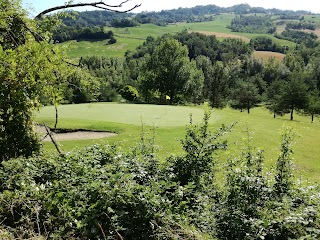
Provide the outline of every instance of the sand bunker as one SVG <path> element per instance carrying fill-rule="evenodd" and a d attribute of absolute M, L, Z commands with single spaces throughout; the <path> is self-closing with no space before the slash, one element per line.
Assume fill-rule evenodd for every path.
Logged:
<path fill-rule="evenodd" d="M 115 136 L 118 134 L 108 132 L 104 132 L 86 131 L 81 131 L 83 130 L 79 131 L 70 132 L 62 133 L 53 133 L 54 139 L 58 141 L 62 141 L 81 140 L 88 139 L 92 140 L 94 139 L 98 139 Z M 40 134 L 40 135 L 44 137 L 46 134 L 46 130 L 44 126 L 37 126 L 36 129 Z M 46 142 L 47 141 L 51 141 L 50 137 L 48 136 L 46 136 L 42 141 Z"/>

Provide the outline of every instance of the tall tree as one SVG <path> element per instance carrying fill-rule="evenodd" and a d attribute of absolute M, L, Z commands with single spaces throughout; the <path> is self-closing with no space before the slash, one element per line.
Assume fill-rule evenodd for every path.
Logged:
<path fill-rule="evenodd" d="M 167 95 L 170 99 L 170 104 L 174 103 L 178 94 L 183 94 L 186 87 L 187 82 L 191 77 L 194 71 L 197 71 L 194 64 L 191 64 L 188 55 L 188 49 L 176 40 L 167 36 L 155 49 L 153 53 L 147 62 L 145 72 L 141 75 L 142 79 L 142 86 L 145 92 L 151 90 L 159 92 L 163 101 Z"/>
<path fill-rule="evenodd" d="M 258 90 L 257 86 L 253 83 L 249 81 L 245 81 L 241 80 L 236 83 L 236 86 L 234 90 L 233 88 L 232 95 L 232 100 L 231 107 L 234 108 L 242 110 L 245 109 L 247 110 L 248 114 L 250 113 L 250 109 L 254 107 L 259 101 L 259 97 Z"/>
<path fill-rule="evenodd" d="M 319 116 L 320 116 L 320 95 L 319 90 L 317 90 L 310 92 L 308 95 L 308 103 L 306 107 L 302 110 L 302 112 L 304 115 L 308 115 L 311 116 L 311 120 L 312 124 L 314 121 L 314 117 Z"/>
<path fill-rule="evenodd" d="M 186 84 L 186 89 L 185 87 L 186 92 L 190 95 L 191 99 L 191 100 L 194 104 L 198 104 L 203 103 L 204 80 L 204 76 L 202 71 L 201 70 L 197 68 L 195 60 L 191 60 L 190 64 L 188 64 L 190 69 L 187 71 L 186 72 L 190 73 L 189 79 Z"/>
<path fill-rule="evenodd" d="M 293 119 L 294 110 L 301 110 L 305 109 L 308 105 L 308 88 L 306 84 L 302 81 L 301 75 L 295 74 L 294 73 L 290 81 L 288 82 L 283 86 L 284 88 L 277 104 L 277 107 L 280 111 L 285 112 L 290 112 L 290 120 L 294 120 Z"/>
<path fill-rule="evenodd" d="M 281 80 L 277 80 L 273 81 L 267 89 L 267 99 L 266 108 L 271 112 L 274 114 L 274 118 L 276 118 L 276 115 L 280 115 L 281 116 L 289 112 L 286 112 L 287 110 L 281 108 L 280 104 L 281 96 L 283 95 L 283 91 L 285 91 L 285 87 L 283 86 L 287 83 L 285 81 L 280 79 Z"/>
<path fill-rule="evenodd" d="M 197 66 L 202 69 L 204 76 L 204 97 L 209 100 L 211 107 L 217 108 L 221 108 L 225 107 L 226 103 L 226 97 L 228 93 L 228 79 L 227 72 L 225 68 L 221 62 L 212 63 L 209 58 L 201 55 L 196 58 Z"/>

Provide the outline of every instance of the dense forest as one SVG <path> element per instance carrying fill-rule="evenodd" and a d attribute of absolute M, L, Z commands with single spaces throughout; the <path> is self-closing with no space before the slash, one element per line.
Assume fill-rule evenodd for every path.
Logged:
<path fill-rule="evenodd" d="M 295 112 L 310 116 L 311 121 L 320 114 L 320 46 L 298 41 L 295 49 L 283 49 L 266 38 L 258 38 L 249 43 L 236 39 L 226 38 L 220 41 L 216 37 L 193 32 L 184 31 L 155 38 L 150 36 L 134 51 L 128 51 L 121 59 L 104 56 L 83 57 L 76 63 L 68 58 L 54 41 L 55 31 L 60 28 L 57 16 L 30 19 L 18 0 L 0 0 L 0 191 L 0 239 L 7 239 L 178 239 L 264 239 L 269 240 L 320 239 L 320 187 L 299 181 L 294 177 L 292 147 L 296 134 L 291 127 L 285 127 L 281 134 L 278 157 L 272 160 L 275 166 L 271 171 L 264 168 L 265 156 L 263 151 L 255 148 L 249 128 L 245 129 L 244 145 L 242 151 L 229 156 L 219 168 L 218 163 L 223 161 L 218 154 L 230 148 L 224 137 L 236 126 L 236 122 L 213 129 L 210 124 L 212 109 L 229 107 L 252 114 L 250 110 L 259 104 L 277 116 L 289 113 L 292 121 Z M 58 117 L 58 104 L 111 101 L 180 105 L 203 105 L 204 112 L 202 122 L 195 124 L 191 115 L 183 137 L 180 141 L 182 150 L 178 155 L 167 154 L 160 159 L 155 142 L 155 127 L 147 131 L 142 123 L 140 138 L 136 145 L 127 149 L 115 144 L 97 144 L 63 154 L 56 145 L 57 153 L 42 150 L 39 137 L 34 130 L 34 113 L 43 105 L 54 105 Z M 75 33 L 67 26 L 71 38 L 90 37 L 106 37 L 111 39 L 112 33 L 104 33 L 103 28 L 96 28 L 82 20 Z M 271 58 L 267 61 L 258 60 L 252 57 L 253 48 L 269 48 L 287 53 L 282 62 Z M 254 8 L 244 4 L 224 9 L 241 14 L 245 12 L 264 12 L 263 8 Z M 175 12 L 194 11 L 204 14 L 206 7 L 196 7 L 191 10 L 183 9 L 164 11 L 165 22 L 170 22 L 168 15 Z M 119 24 L 126 23 L 114 13 L 115 19 L 109 21 Z M 223 9 L 212 5 L 207 9 L 216 9 L 217 13 Z"/>

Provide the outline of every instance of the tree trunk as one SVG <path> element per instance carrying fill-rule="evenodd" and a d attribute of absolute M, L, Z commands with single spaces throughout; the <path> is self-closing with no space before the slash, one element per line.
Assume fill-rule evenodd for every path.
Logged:
<path fill-rule="evenodd" d="M 314 114 L 312 114 L 312 124 L 314 121 Z"/>
<path fill-rule="evenodd" d="M 58 111 L 57 106 L 58 105 L 54 104 L 55 108 L 55 115 L 56 113 L 55 121 L 54 130 L 56 130 L 58 122 Z"/>
<path fill-rule="evenodd" d="M 274 118 L 276 118 L 276 113 L 274 111 Z"/>
<path fill-rule="evenodd" d="M 247 111 L 249 115 L 250 113 L 250 107 L 247 107 Z"/>
<path fill-rule="evenodd" d="M 293 118 L 293 113 L 294 109 L 293 108 L 291 110 L 291 114 L 290 119 L 292 122 Z"/>

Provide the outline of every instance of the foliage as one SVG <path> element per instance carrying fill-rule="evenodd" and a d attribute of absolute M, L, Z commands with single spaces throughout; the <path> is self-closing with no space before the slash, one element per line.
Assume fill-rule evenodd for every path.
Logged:
<path fill-rule="evenodd" d="M 318 44 L 316 41 L 318 37 L 317 36 L 317 35 L 311 32 L 312 33 L 302 32 L 304 31 L 290 30 L 286 30 L 280 34 L 275 33 L 274 35 L 276 38 L 283 39 L 287 40 L 292 41 L 299 44 L 303 43 L 304 44 L 308 47 L 311 48 L 318 46 Z"/>
<path fill-rule="evenodd" d="M 250 40 L 250 44 L 253 48 L 254 50 L 259 51 L 268 51 L 284 53 L 288 50 L 288 47 L 286 46 L 280 46 L 280 45 L 275 43 L 271 38 L 260 36 L 261 37 L 257 37 Z"/>
<path fill-rule="evenodd" d="M 100 91 L 101 85 L 97 78 L 93 77 L 88 73 L 82 70 L 83 69 L 78 69 L 78 71 L 74 71 L 74 75 L 68 76 L 67 80 L 67 84 L 65 87 L 61 86 L 59 87 L 64 89 L 63 94 L 63 102 L 66 103 L 85 103 L 94 102 L 98 100 L 102 91 Z"/>
<path fill-rule="evenodd" d="M 281 116 L 287 113 L 285 109 L 281 108 L 280 104 L 279 103 L 281 100 L 281 98 L 284 93 L 285 89 L 284 84 L 285 86 L 285 81 L 281 80 L 276 80 L 272 82 L 268 88 L 267 93 L 267 99 L 266 108 L 271 111 L 274 115 L 274 119 L 276 117 L 276 113 L 277 114 Z"/>
<path fill-rule="evenodd" d="M 52 37 L 54 41 L 60 43 L 71 40 L 85 40 L 83 39 L 97 40 L 110 39 L 114 38 L 114 33 L 111 31 L 107 31 L 109 32 L 105 33 L 103 27 L 79 27 L 75 28 L 66 26 L 62 26 L 54 31 Z"/>
<path fill-rule="evenodd" d="M 192 60 L 201 55 L 209 57 L 212 62 L 216 61 L 220 61 L 227 62 L 234 59 L 238 58 L 242 58 L 247 55 L 251 54 L 252 50 L 249 45 L 241 40 L 228 38 L 223 40 L 222 42 L 218 41 L 215 36 L 206 36 L 206 35 L 194 32 L 189 34 L 187 31 L 182 31 L 175 36 L 176 39 L 184 45 L 188 46 L 189 52 L 189 56 Z"/>
<path fill-rule="evenodd" d="M 202 69 L 204 76 L 203 95 L 205 99 L 209 99 L 211 107 L 217 108 L 221 108 L 225 107 L 226 103 L 227 96 L 228 90 L 228 78 L 227 74 L 228 74 L 226 70 L 221 62 L 215 62 L 213 65 L 208 57 L 198 56 L 196 60 L 198 68 Z"/>
<path fill-rule="evenodd" d="M 294 29 L 303 30 L 305 29 L 314 30 L 312 31 L 316 30 L 316 25 L 310 21 L 300 21 L 298 22 L 291 22 L 287 23 L 286 28 L 287 29 Z"/>
<path fill-rule="evenodd" d="M 139 94 L 137 90 L 137 89 L 132 86 L 128 85 L 127 85 L 122 89 L 121 88 L 120 93 L 124 99 L 131 101 L 135 101 L 136 100 L 139 98 Z"/>
<path fill-rule="evenodd" d="M 99 87 L 97 99 L 99 101 L 117 101 L 121 89 L 127 85 L 135 85 L 135 83 L 130 80 L 128 67 L 124 59 L 119 58 L 107 57 L 102 57 L 94 56 L 92 57 L 82 57 L 80 60 L 80 65 L 82 65 L 84 69 L 87 69 L 90 74 L 95 80 Z"/>
<path fill-rule="evenodd" d="M 291 145 L 293 140 L 292 129 L 288 128 L 284 131 L 281 146 L 281 152 L 277 162 L 277 168 L 274 181 L 272 175 L 263 173 L 262 166 L 264 159 L 261 151 L 254 155 L 251 144 L 250 135 L 248 132 L 247 146 L 239 161 L 229 161 L 229 171 L 225 185 L 225 193 L 218 210 L 215 214 L 217 219 L 217 231 L 218 239 L 316 239 L 319 235 L 319 222 L 317 218 L 319 210 L 317 206 L 319 197 L 312 187 L 303 190 L 299 185 L 293 184 L 293 180 L 290 168 L 291 165 L 290 158 L 292 151 Z"/>
<path fill-rule="evenodd" d="M 28 238 L 39 235 L 57 239 L 71 238 L 76 239 L 170 239 L 174 238 L 199 239 L 253 239 L 261 238 L 270 239 L 283 239 L 307 237 L 315 239 L 319 238 L 319 190 L 311 187 L 301 188 L 296 185 L 288 168 L 290 161 L 292 134 L 285 130 L 274 180 L 273 175 L 264 173 L 262 164 L 264 159 L 261 151 L 255 156 L 249 133 L 247 146 L 239 161 L 230 161 L 226 171 L 218 174 L 227 174 L 225 185 L 218 187 L 222 178 L 215 178 L 216 172 L 214 167 L 219 159 L 215 152 L 228 146 L 221 139 L 222 135 L 230 129 L 223 126 L 214 133 L 209 130 L 210 109 L 206 109 L 201 125 L 190 124 L 187 128 L 185 138 L 181 141 L 184 152 L 180 155 L 168 157 L 166 161 L 159 161 L 154 143 L 154 132 L 148 133 L 143 129 L 139 143 L 136 147 L 124 151 L 115 146 L 105 145 L 96 145 L 60 156 L 45 154 L 27 159 L 21 158 L 2 163 L 0 171 L 0 212 L 2 233 L 18 238 Z M 286 191 L 278 192 L 277 183 L 288 187 Z"/>
<path fill-rule="evenodd" d="M 212 155 L 218 150 L 227 148 L 227 142 L 218 143 L 216 140 L 232 128 L 232 126 L 228 127 L 223 126 L 214 134 L 209 131 L 209 126 L 208 122 L 210 118 L 211 114 L 210 110 L 207 105 L 205 111 L 202 125 L 193 125 L 192 116 L 190 116 L 190 124 L 186 130 L 185 139 L 181 140 L 182 146 L 186 155 L 174 158 L 168 159 L 172 166 L 176 181 L 182 185 L 186 185 L 191 182 L 195 184 L 196 187 L 200 187 L 200 180 L 203 175 L 208 173 L 213 174 L 213 168 L 215 164 L 214 156 Z"/>
<path fill-rule="evenodd" d="M 160 101 L 164 101 L 166 96 L 170 96 L 170 104 L 176 102 L 176 98 L 178 94 L 183 94 L 186 84 L 190 79 L 194 73 L 199 70 L 195 68 L 195 65 L 191 63 L 188 57 L 188 49 L 176 40 L 171 38 L 167 37 L 156 47 L 153 53 L 146 63 L 146 71 L 141 75 L 142 79 L 142 88 L 145 93 L 150 90 L 157 91 L 161 94 Z"/>
<path fill-rule="evenodd" d="M 320 102 L 319 93 L 316 89 L 315 91 L 309 93 L 308 96 L 308 102 L 307 107 L 302 110 L 302 114 L 309 115 L 311 116 L 311 120 L 312 124 L 314 121 L 314 117 L 318 117 L 320 114 Z"/>
<path fill-rule="evenodd" d="M 51 238 L 96 239 L 104 238 L 109 239 L 119 238 L 134 239 L 157 239 L 158 235 L 164 236 L 170 234 L 162 229 L 179 232 L 179 234 L 189 235 L 186 230 L 173 222 L 195 222 L 200 226 L 205 226 L 210 230 L 210 216 L 205 213 L 197 213 L 201 209 L 207 209 L 208 200 L 196 191 L 193 183 L 183 186 L 174 180 L 175 163 L 168 169 L 166 163 L 161 165 L 155 155 L 154 136 L 149 138 L 143 130 L 140 144 L 136 147 L 125 152 L 114 146 L 108 145 L 104 146 L 94 145 L 83 150 L 65 154 L 64 156 L 44 155 L 27 159 L 22 158 L 4 162 L 0 172 L 1 189 L 0 194 L 2 226 L 15 236 L 27 238 L 34 234 L 45 235 Z M 209 111 L 204 116 L 204 123 L 200 126 L 191 126 L 186 136 L 186 140 L 195 142 L 193 150 L 200 154 L 201 159 L 195 155 L 193 160 L 198 166 L 210 164 L 212 152 L 218 149 L 220 145 L 215 142 L 219 134 L 209 137 L 208 125 Z M 199 169 L 197 166 L 189 165 L 191 177 L 195 177 L 193 168 L 200 173 L 208 172 L 206 168 Z M 186 156 L 192 156 L 191 150 L 184 145 Z M 208 159 L 205 164 L 199 161 Z M 197 145 L 198 140 L 203 143 Z"/>
<path fill-rule="evenodd" d="M 130 19 L 126 18 L 124 19 L 120 19 L 122 20 L 115 19 L 110 22 L 110 25 L 113 27 L 119 28 L 132 27 L 137 26 L 140 24 L 134 19 Z"/>
<path fill-rule="evenodd" d="M 70 16 L 66 17 L 64 16 L 62 17 L 63 23 L 67 26 L 74 27 L 78 26 L 82 27 L 86 27 L 105 26 L 106 22 L 110 22 L 115 19 L 118 19 L 130 17 L 134 14 L 130 13 L 126 13 L 120 14 L 113 12 L 107 11 L 95 10 L 93 11 L 85 11 L 77 12 L 69 11 L 75 15 L 76 15 L 75 18 Z"/>
<path fill-rule="evenodd" d="M 0 107 L 1 135 L 0 139 L 1 153 L 0 159 L 4 160 L 22 155 L 29 156 L 35 151 L 39 151 L 39 143 L 33 129 L 33 122 L 32 122 L 34 110 L 38 109 L 40 102 L 40 95 L 46 95 L 53 100 L 52 95 L 56 96 L 62 94 L 56 88 L 57 84 L 64 81 L 67 74 L 61 74 L 66 70 L 66 65 L 57 54 L 53 54 L 53 46 L 44 42 L 39 43 L 33 40 L 29 40 L 30 36 L 28 38 L 21 46 L 14 46 L 14 49 L 10 49 L 0 50 L 0 59 L 1 63 L 0 72 L 1 83 L 0 88 L 1 96 Z"/>
<path fill-rule="evenodd" d="M 239 16 L 235 17 L 232 21 L 230 26 L 229 27 L 232 31 L 237 32 L 259 33 L 270 33 L 270 34 L 274 33 L 276 29 L 273 25 L 273 23 L 270 16 L 261 16 L 249 15 L 250 16 L 241 15 Z"/>
<path fill-rule="evenodd" d="M 250 113 L 250 109 L 256 105 L 259 101 L 258 89 L 257 88 L 254 83 L 253 83 L 249 81 L 238 81 L 235 89 L 233 90 L 232 95 L 232 100 L 233 100 L 230 105 L 233 108 L 242 110 L 245 109 L 247 110 L 248 114 Z"/>
<path fill-rule="evenodd" d="M 304 82 L 299 79 L 299 75 L 295 75 L 290 81 L 283 85 L 284 89 L 279 91 L 283 92 L 282 93 L 278 100 L 277 104 L 276 109 L 278 109 L 282 112 L 289 113 L 290 111 L 290 119 L 293 120 L 293 114 L 294 110 L 300 110 L 305 109 L 308 104 L 308 101 L 307 86 Z"/>

